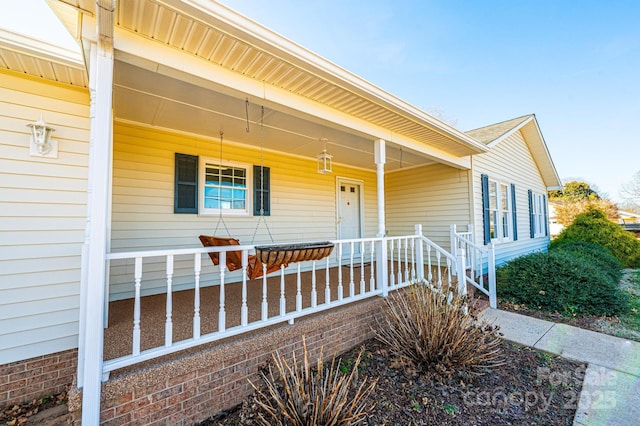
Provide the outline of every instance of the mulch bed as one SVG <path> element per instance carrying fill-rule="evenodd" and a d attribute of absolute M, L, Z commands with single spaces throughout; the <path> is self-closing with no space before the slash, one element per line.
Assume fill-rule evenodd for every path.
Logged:
<path fill-rule="evenodd" d="M 67 391 L 64 391 L 59 394 L 55 395 L 44 396 L 37 399 L 31 400 L 22 404 L 16 404 L 4 407 L 0 407 L 0 424 L 9 426 L 20 425 L 30 422 L 33 424 L 33 419 L 44 412 L 67 403 Z M 63 414 L 66 410 L 62 410 Z"/>
<path fill-rule="evenodd" d="M 480 377 L 459 372 L 448 378 L 422 374 L 389 353 L 382 344 L 373 339 L 364 343 L 365 355 L 359 369 L 361 376 L 377 377 L 379 381 L 369 400 L 377 405 L 363 424 L 368 425 L 572 425 L 586 365 L 569 361 L 526 347 L 503 341 L 502 345 L 506 364 Z M 200 426 L 235 425 L 255 425 L 258 408 L 251 396 L 243 404 L 200 423 Z M 355 360 L 359 347 L 340 356 L 344 360 Z"/>

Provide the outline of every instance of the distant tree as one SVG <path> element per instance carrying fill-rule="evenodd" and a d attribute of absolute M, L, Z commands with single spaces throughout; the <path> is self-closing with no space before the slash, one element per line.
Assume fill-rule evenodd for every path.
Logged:
<path fill-rule="evenodd" d="M 617 221 L 619 218 L 618 209 L 617 205 L 606 199 L 587 199 L 578 201 L 562 200 L 555 208 L 556 217 L 559 224 L 566 226 L 572 225 L 575 217 L 592 209 L 596 209 L 602 211 L 610 221 Z"/>
<path fill-rule="evenodd" d="M 558 223 L 567 226 L 573 223 L 575 217 L 591 209 L 596 209 L 602 211 L 610 220 L 615 221 L 619 218 L 618 212 L 618 206 L 609 200 L 600 196 L 593 186 L 583 181 L 572 180 L 563 185 L 563 189 L 559 190 L 549 191 L 549 199 L 558 201 L 555 210 Z"/>
<path fill-rule="evenodd" d="M 564 185 L 563 190 L 563 197 L 570 200 L 574 201 L 578 201 L 599 199 L 600 197 L 597 192 L 593 190 L 589 184 L 585 182 L 575 181 L 570 181 Z"/>
<path fill-rule="evenodd" d="M 626 183 L 621 186 L 620 194 L 624 200 L 625 206 L 632 210 L 636 211 L 640 210 L 640 171 L 637 171 L 630 181 Z"/>

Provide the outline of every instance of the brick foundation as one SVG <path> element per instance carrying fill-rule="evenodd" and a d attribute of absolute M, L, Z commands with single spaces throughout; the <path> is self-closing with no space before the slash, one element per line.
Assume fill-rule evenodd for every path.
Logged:
<path fill-rule="evenodd" d="M 219 342 L 182 353 L 169 359 L 157 360 L 151 363 L 124 371 L 115 372 L 102 387 L 101 425 L 190 425 L 238 404 L 253 391 L 249 382 L 259 383 L 258 368 L 266 363 L 272 351 L 277 349 L 281 354 L 289 356 L 295 350 L 297 356 L 302 353 L 302 334 L 306 336 L 307 347 L 313 356 L 317 355 L 321 346 L 325 345 L 325 355 L 331 356 L 337 343 L 339 353 L 355 347 L 372 336 L 371 326 L 375 324 L 375 317 L 381 313 L 384 299 L 375 298 L 297 320 L 294 325 L 282 324 L 228 341 Z M 80 395 L 76 394 L 70 401 L 70 410 L 79 409 Z M 79 410 L 73 416 L 79 419 Z"/>
<path fill-rule="evenodd" d="M 6 364 L 0 366 L 0 406 L 4 406 L 23 403 L 47 395 L 56 394 L 61 392 L 74 381 L 77 369 L 77 349 L 65 351 Z"/>

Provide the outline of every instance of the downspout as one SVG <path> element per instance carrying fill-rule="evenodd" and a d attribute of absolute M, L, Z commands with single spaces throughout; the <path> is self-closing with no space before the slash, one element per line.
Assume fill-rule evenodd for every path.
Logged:
<path fill-rule="evenodd" d="M 115 8 L 115 0 L 98 0 L 96 4 L 96 32 L 99 41 L 91 43 L 91 61 L 89 65 L 90 115 L 90 158 L 89 162 L 90 202 L 88 209 L 88 232 L 89 241 L 87 253 L 85 282 L 84 286 L 85 294 L 80 297 L 85 304 L 82 330 L 84 331 L 82 360 L 78 362 L 83 365 L 82 382 L 82 424 L 91 425 L 100 423 L 101 389 L 103 374 L 103 322 L 106 279 L 106 257 L 108 241 L 107 235 L 109 216 L 109 190 L 112 149 L 112 97 L 114 56 L 113 51 L 113 16 Z"/>

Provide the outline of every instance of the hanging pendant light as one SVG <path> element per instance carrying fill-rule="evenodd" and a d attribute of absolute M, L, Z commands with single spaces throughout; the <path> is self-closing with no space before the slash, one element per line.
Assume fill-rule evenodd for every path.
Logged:
<path fill-rule="evenodd" d="M 333 156 L 327 153 L 326 146 L 328 140 L 326 138 L 322 138 L 321 141 L 323 144 L 323 150 L 317 156 L 317 170 L 319 174 L 327 174 L 332 173 L 332 158 Z"/>

